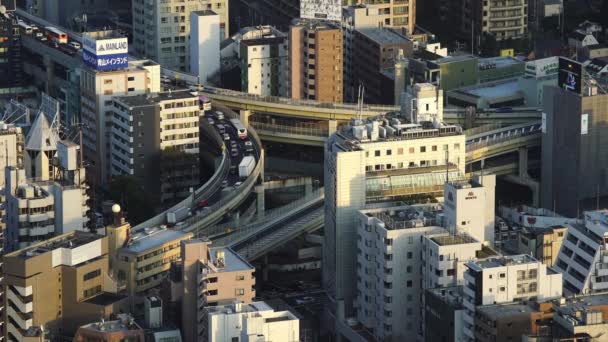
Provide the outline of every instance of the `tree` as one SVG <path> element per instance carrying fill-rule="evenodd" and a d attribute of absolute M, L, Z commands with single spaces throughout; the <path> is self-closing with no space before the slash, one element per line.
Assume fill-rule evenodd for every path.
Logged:
<path fill-rule="evenodd" d="M 109 189 L 110 197 L 114 202 L 119 203 L 127 214 L 127 219 L 133 226 L 144 221 L 152 216 L 154 212 L 154 204 L 150 196 L 145 192 L 138 179 L 132 176 L 127 175 L 123 175 L 112 178 Z"/>

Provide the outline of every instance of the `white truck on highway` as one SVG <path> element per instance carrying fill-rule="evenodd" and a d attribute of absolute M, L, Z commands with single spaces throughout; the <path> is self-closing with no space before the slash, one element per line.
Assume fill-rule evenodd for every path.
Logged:
<path fill-rule="evenodd" d="M 240 163 L 238 168 L 239 172 L 239 177 L 242 178 L 247 178 L 251 173 L 255 167 L 256 164 L 255 159 L 253 156 L 245 156 Z"/>

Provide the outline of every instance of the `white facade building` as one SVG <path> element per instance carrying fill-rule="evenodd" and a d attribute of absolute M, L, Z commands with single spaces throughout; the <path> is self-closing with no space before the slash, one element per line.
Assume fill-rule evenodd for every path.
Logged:
<path fill-rule="evenodd" d="M 407 91 L 402 94 L 401 101 L 402 114 L 406 117 L 412 120 L 425 121 L 443 121 L 443 90 L 432 84 L 428 83 L 417 83 L 412 86 L 408 87 Z"/>
<path fill-rule="evenodd" d="M 125 69 L 103 72 L 85 68 L 81 74 L 81 119 L 84 126 L 83 133 L 84 157 L 91 166 L 89 170 L 89 181 L 97 183 L 106 183 L 110 174 L 110 147 L 108 139 L 110 134 L 109 129 L 111 125 L 112 115 L 113 97 L 118 96 L 160 92 L 160 67 L 157 63 L 147 60 L 129 61 L 129 67 Z"/>
<path fill-rule="evenodd" d="M 199 84 L 207 84 L 208 80 L 220 71 L 220 16 L 214 12 L 209 10 L 203 11 L 195 11 L 190 13 L 190 72 L 199 77 Z"/>
<path fill-rule="evenodd" d="M 578 223 L 572 222 L 566 225 L 568 229 L 566 238 L 562 241 L 562 245 L 554 267 L 563 274 L 564 291 L 569 294 L 578 294 L 604 291 L 608 290 L 608 210 L 604 210 L 584 212 L 584 222 Z"/>
<path fill-rule="evenodd" d="M 471 182 L 451 182 L 447 183 L 444 191 L 444 204 L 446 220 L 446 226 L 450 231 L 454 232 L 463 231 L 479 241 L 493 245 L 495 232 L 494 228 L 495 214 L 495 193 L 496 179 L 495 175 L 489 175 L 481 176 L 475 175 Z"/>
<path fill-rule="evenodd" d="M 229 2 L 225 0 L 154 0 L 152 1 L 133 1 L 133 42 L 135 54 L 143 58 L 148 58 L 157 62 L 166 68 L 183 71 L 189 71 L 190 64 L 190 28 L 191 12 L 207 10 L 211 10 L 220 16 L 220 40 L 228 38 L 229 30 L 229 22 L 228 18 Z"/>
<path fill-rule="evenodd" d="M 366 203 L 395 200 L 416 194 L 440 193 L 446 180 L 446 168 L 451 180 L 463 178 L 465 161 L 465 138 L 461 131 L 460 127 L 435 123 L 407 124 L 402 117 L 384 116 L 344 127 L 328 139 L 325 150 L 325 180 L 326 188 L 324 262 L 324 284 L 330 295 L 344 307 L 344 311 L 336 314 L 340 316 L 353 315 L 352 304 L 356 296 L 356 212 L 364 207 Z M 449 151 L 448 165 L 446 167 L 446 151 Z"/>
<path fill-rule="evenodd" d="M 237 303 L 221 306 L 207 307 L 205 316 L 208 326 L 208 335 L 206 341 L 211 342 L 237 341 L 244 342 L 273 341 L 283 341 L 288 342 L 300 340 L 299 319 L 289 311 L 276 311 L 264 302 L 253 302 L 249 304 Z"/>
<path fill-rule="evenodd" d="M 287 35 L 271 27 L 267 26 L 255 30 L 249 31 L 243 35 L 238 43 L 239 49 L 238 53 L 241 67 L 241 90 L 248 93 L 265 96 L 287 96 L 288 56 L 288 42 Z"/>
<path fill-rule="evenodd" d="M 85 171 L 77 163 L 78 146 L 70 142 L 57 141 L 59 165 L 54 171 L 55 177 L 45 181 L 32 181 L 27 179 L 25 170 L 14 167 L 7 168 L 5 193 L 6 199 L 6 214 L 5 219 L 7 223 L 6 236 L 6 245 L 9 251 L 20 249 L 37 242 L 42 241 L 57 235 L 79 230 L 86 230 L 86 226 L 89 220 L 88 215 L 89 208 L 87 202 L 89 198 L 86 192 L 88 188 L 85 182 Z"/>
<path fill-rule="evenodd" d="M 24 159 L 24 136 L 21 127 L 17 127 L 16 125 L 0 122 L 0 189 L 4 188 L 5 176 L 5 168 L 11 166 L 19 166 L 23 165 Z"/>
<path fill-rule="evenodd" d="M 540 301 L 562 297 L 562 274 L 556 272 L 532 257 L 527 255 L 515 255 L 511 256 L 494 257 L 467 263 L 468 269 L 465 273 L 464 298 L 463 302 L 465 309 L 463 330 L 466 341 L 475 341 L 475 310 L 477 306 L 484 305 L 507 303 L 533 298 Z"/>

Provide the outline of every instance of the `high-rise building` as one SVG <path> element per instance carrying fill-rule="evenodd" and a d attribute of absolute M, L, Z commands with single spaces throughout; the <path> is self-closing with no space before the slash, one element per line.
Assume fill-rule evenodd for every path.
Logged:
<path fill-rule="evenodd" d="M 20 6 L 27 11 L 54 24 L 66 27 L 72 27 L 76 18 L 81 19 L 83 14 L 93 14 L 104 10 L 108 8 L 109 0 L 91 0 L 86 2 L 86 3 L 80 0 L 22 0 Z"/>
<path fill-rule="evenodd" d="M 138 325 L 130 315 L 126 314 L 119 314 L 117 320 L 105 321 L 89 323 L 78 328 L 73 340 L 73 342 L 101 341 L 108 342 L 120 342 L 124 341 L 135 342 L 145 342 L 144 330 Z"/>
<path fill-rule="evenodd" d="M 555 211 L 569 217 L 577 217 L 582 210 L 596 208 L 596 197 L 608 195 L 608 159 L 604 158 L 608 144 L 603 142 L 608 133 L 606 122 L 608 118 L 608 95 L 602 91 L 602 86 L 587 87 L 578 93 L 555 86 L 545 88 L 543 102 L 543 112 L 542 149 L 541 162 L 543 166 L 541 178 L 541 206 Z M 564 62 L 574 66 L 576 62 Z M 581 78 L 577 82 L 587 82 Z"/>
<path fill-rule="evenodd" d="M 86 232 L 74 231 L 30 246 L 3 256 L 3 277 L 2 286 L 4 291 L 3 306 L 3 320 L 5 328 L 4 338 L 8 341 L 22 341 L 37 328 L 43 330 L 51 340 L 59 337 L 74 334 L 79 326 L 95 321 L 108 318 L 113 314 L 128 310 L 127 297 L 105 292 L 110 285 L 107 278 L 108 270 L 107 239 L 102 236 Z"/>
<path fill-rule="evenodd" d="M 199 183 L 199 120 L 203 113 L 199 106 L 199 99 L 189 91 L 166 92 L 117 97 L 114 98 L 111 130 L 109 135 L 111 176 L 130 175 L 138 179 L 146 194 L 152 198 L 154 203 L 166 204 L 188 196 L 190 187 L 196 187 Z"/>
<path fill-rule="evenodd" d="M 555 269 L 563 273 L 564 291 L 569 294 L 580 294 L 606 291 L 608 287 L 608 274 L 603 270 L 608 268 L 608 262 L 606 250 L 608 243 L 608 211 L 604 210 L 584 212 L 584 219 L 582 223 L 573 222 L 566 225 L 567 233 L 561 244 L 561 248 L 555 262 Z"/>
<path fill-rule="evenodd" d="M 425 337 L 424 341 L 428 342 L 443 341 L 463 341 L 462 328 L 464 310 L 463 301 L 463 286 L 454 286 L 445 288 L 443 287 L 425 290 L 424 297 L 425 304 L 424 308 L 425 330 Z"/>
<path fill-rule="evenodd" d="M 289 311 L 276 311 L 264 302 L 259 301 L 250 303 L 236 303 L 217 306 L 213 306 L 205 308 L 205 321 L 207 334 L 199 341 L 211 342 L 234 341 L 250 342 L 261 341 L 300 341 L 300 323 L 298 318 L 294 314 Z"/>
<path fill-rule="evenodd" d="M 5 7 L 6 11 L 0 15 L 0 37 L 3 37 L 0 41 L 0 89 L 3 93 L 16 94 L 22 92 L 26 84 L 23 70 L 21 38 L 17 19 L 14 15 L 15 5 L 15 0 L 3 0 L 0 5 Z"/>
<path fill-rule="evenodd" d="M 208 336 L 210 341 L 222 341 L 226 340 L 212 323 L 209 327 L 204 318 L 207 313 L 206 307 L 216 308 L 220 305 L 236 302 L 241 303 L 245 306 L 253 301 L 255 294 L 255 268 L 229 248 L 221 247 L 210 247 L 211 241 L 196 239 L 181 242 L 181 261 L 173 266 L 180 268 L 178 272 L 182 277 L 173 285 L 178 287 L 178 296 L 181 301 L 181 329 L 185 342 L 192 342 L 204 340 Z M 242 326 L 247 333 L 263 333 L 263 331 L 255 328 L 248 330 L 246 324 L 233 326 Z M 276 336 L 266 336 L 266 339 L 275 340 Z"/>
<path fill-rule="evenodd" d="M 220 73 L 220 42 L 223 40 L 220 36 L 220 16 L 213 11 L 209 10 L 195 11 L 190 13 L 190 69 L 190 73 L 199 77 L 199 84 L 206 84 L 215 76 Z"/>
<path fill-rule="evenodd" d="M 309 20 L 302 19 L 293 22 L 289 32 L 289 58 L 288 95 L 294 99 L 308 99 L 322 102 L 341 103 L 343 99 L 343 33 L 338 23 L 313 19 Z"/>
<path fill-rule="evenodd" d="M 190 46 L 191 12 L 210 10 L 220 15 L 220 40 L 228 38 L 229 30 L 228 12 L 230 3 L 226 0 L 154 0 L 152 1 L 133 1 L 133 37 L 134 53 L 143 58 L 148 58 L 157 62 L 166 68 L 184 71 L 190 71 Z"/>
<path fill-rule="evenodd" d="M 273 27 L 268 26 L 252 28 L 241 36 L 238 53 L 241 69 L 241 90 L 248 93 L 265 96 L 287 96 L 287 90 L 288 39 L 286 35 Z"/>
<path fill-rule="evenodd" d="M 407 119 L 400 116 L 388 115 L 364 121 L 354 120 L 350 125 L 346 125 L 329 138 L 325 148 L 325 239 L 323 255 L 323 282 L 328 292 L 341 308 L 335 314 L 337 319 L 342 321 L 347 318 L 354 316 L 352 305 L 356 295 L 356 211 L 361 209 L 368 203 L 397 200 L 416 194 L 424 194 L 441 193 L 447 176 L 451 180 L 462 179 L 464 173 L 465 155 L 465 139 L 460 127 L 436 122 L 407 123 Z"/>
<path fill-rule="evenodd" d="M 562 274 L 555 271 L 528 255 L 493 257 L 470 262 L 465 265 L 468 269 L 465 273 L 464 298 L 464 324 L 463 329 L 465 341 L 476 341 L 476 307 L 483 305 L 507 303 L 515 301 L 522 301 L 532 298 L 541 301 L 562 297 Z"/>
<path fill-rule="evenodd" d="M 104 71 L 91 68 L 83 68 L 81 75 L 81 121 L 84 126 L 83 133 L 84 157 L 88 164 L 89 181 L 95 186 L 105 184 L 110 178 L 110 143 L 109 139 L 111 131 L 113 107 L 112 97 L 148 93 L 156 93 L 160 91 L 160 67 L 157 63 L 147 60 L 139 60 L 129 62 L 128 68 L 123 69 Z"/>
<path fill-rule="evenodd" d="M 395 65 L 400 55 L 409 56 L 413 50 L 413 42 L 403 35 L 391 29 L 379 27 L 381 28 L 362 28 L 356 29 L 353 41 L 353 52 L 352 56 L 353 70 L 353 85 L 355 89 L 360 85 L 364 87 L 365 91 L 363 100 L 367 103 L 382 104 L 394 104 L 399 102 L 399 97 L 401 93 L 395 95 L 395 88 L 394 73 Z"/>
<path fill-rule="evenodd" d="M 0 146 L 5 146 L 4 152 L 0 150 L 0 200 L 2 203 L 6 203 L 5 191 L 5 169 L 8 167 L 15 167 L 19 168 L 23 167 L 24 151 L 24 139 L 22 129 L 12 124 L 0 124 Z M 6 213 L 6 205 L 0 208 L 0 237 L 0 253 L 4 250 L 5 246 L 6 221 L 5 217 Z"/>

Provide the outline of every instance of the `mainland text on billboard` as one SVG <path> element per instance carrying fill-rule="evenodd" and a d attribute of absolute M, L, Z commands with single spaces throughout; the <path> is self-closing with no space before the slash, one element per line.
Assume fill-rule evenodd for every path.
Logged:
<path fill-rule="evenodd" d="M 124 54 L 128 54 L 128 42 L 127 38 L 99 39 L 96 40 L 85 36 L 83 38 L 83 42 L 84 50 L 98 56 L 107 55 Z"/>

